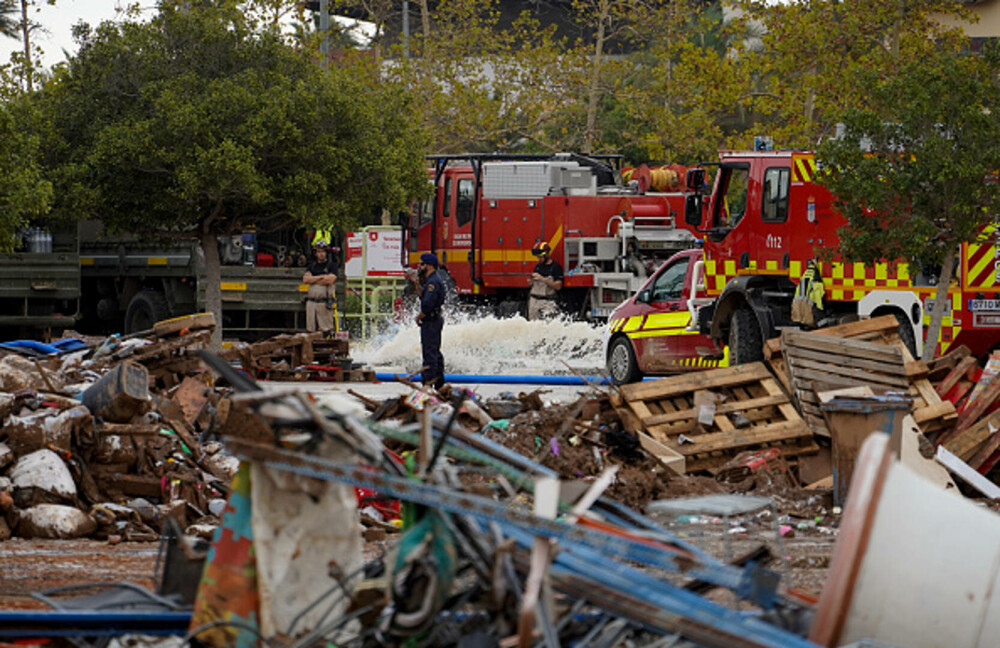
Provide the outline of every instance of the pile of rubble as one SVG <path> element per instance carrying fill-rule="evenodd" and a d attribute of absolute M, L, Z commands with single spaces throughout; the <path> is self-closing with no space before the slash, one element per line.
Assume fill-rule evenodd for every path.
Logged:
<path fill-rule="evenodd" d="M 169 518 L 189 534 L 211 539 L 238 464 L 219 442 L 229 429 L 247 425 L 240 412 L 231 412 L 231 387 L 207 371 L 198 353 L 207 347 L 215 324 L 212 314 L 204 313 L 159 322 L 150 330 L 134 335 L 108 337 L 87 345 L 81 341 L 59 354 L 40 354 L 34 345 L 4 344 L 0 365 L 0 540 L 13 536 L 148 541 L 157 539 Z M 327 339 L 320 333 L 284 334 L 253 344 L 235 343 L 221 356 L 251 377 L 289 380 L 363 380 L 373 373 L 353 369 L 346 339 Z"/>
<path fill-rule="evenodd" d="M 928 479 L 932 489 L 964 494 L 990 506 L 997 493 L 995 464 L 1000 457 L 1000 354 L 983 367 L 961 347 L 929 364 L 914 360 L 896 333 L 897 321 L 888 316 L 810 332 L 788 331 L 766 345 L 764 362 L 681 375 L 614 388 L 590 389 L 571 404 L 552 405 L 542 390 L 487 399 L 451 385 L 437 391 L 407 382 L 408 394 L 378 402 L 350 390 L 370 414 L 361 418 L 332 400 L 303 393 L 263 391 L 253 378 L 324 378 L 295 367 L 324 366 L 333 374 L 348 371 L 340 344 L 303 335 L 284 336 L 216 356 L 200 352 L 209 333 L 189 321 L 140 340 L 107 343 L 43 362 L 10 355 L 0 360 L 1 471 L 0 500 L 10 534 L 49 537 L 87 536 L 112 540 L 151 540 L 171 519 L 189 534 L 215 538 L 195 602 L 188 635 L 206 645 L 225 646 L 274 638 L 303 648 L 322 641 L 339 645 L 520 646 L 570 643 L 726 646 L 808 646 L 809 622 L 822 606 L 765 565 L 775 557 L 763 544 L 722 560 L 671 529 L 674 523 L 726 525 L 713 532 L 728 542 L 752 528 L 777 545 L 797 534 L 836 534 L 853 470 L 872 471 L 862 444 L 882 431 L 899 463 Z M 324 365 L 315 364 L 316 348 L 331 351 Z"/>
<path fill-rule="evenodd" d="M 0 463 L 0 536 L 65 538 L 92 537 L 114 541 L 155 541 L 169 518 L 193 535 L 211 538 L 237 465 L 216 439 L 223 432 L 229 409 L 227 390 L 214 388 L 196 353 L 207 345 L 214 322 L 210 316 L 200 315 L 161 323 L 145 337 L 113 337 L 61 356 L 28 358 L 12 352 L 0 359 Z"/>

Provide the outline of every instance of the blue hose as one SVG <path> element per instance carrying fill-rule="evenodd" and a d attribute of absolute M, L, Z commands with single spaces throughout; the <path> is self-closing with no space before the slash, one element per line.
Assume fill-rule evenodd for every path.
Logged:
<path fill-rule="evenodd" d="M 465 374 L 444 374 L 445 382 L 456 384 L 478 383 L 483 384 L 516 384 L 573 386 L 607 385 L 607 381 L 604 377 L 598 376 L 583 377 L 573 376 L 518 375 L 487 375 Z M 385 382 L 395 382 L 397 374 L 386 372 L 376 372 L 376 379 Z"/>

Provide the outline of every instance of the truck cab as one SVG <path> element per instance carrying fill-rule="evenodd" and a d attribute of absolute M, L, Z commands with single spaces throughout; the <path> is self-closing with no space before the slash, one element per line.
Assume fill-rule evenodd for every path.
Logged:
<path fill-rule="evenodd" d="M 706 170 L 688 172 L 690 192 L 685 207 L 685 223 L 704 236 L 705 293 L 714 301 L 699 308 L 700 331 L 728 348 L 733 364 L 763 359 L 763 343 L 786 327 L 815 328 L 862 318 L 893 314 L 898 319 L 900 336 L 914 356 L 921 354 L 938 281 L 934 268 L 898 259 L 872 264 L 850 262 L 838 256 L 839 231 L 847 222 L 834 208 L 834 196 L 816 181 L 818 170 L 813 152 L 801 150 L 778 151 L 721 151 L 718 163 L 707 164 L 716 176 L 710 191 L 704 181 Z M 962 244 L 939 339 L 930 341 L 943 354 L 952 344 L 965 344 L 977 355 L 1000 346 L 1000 301 L 992 301 L 995 279 L 991 264 L 996 253 L 995 228 L 987 228 L 980 243 Z M 796 289 L 811 263 L 823 282 L 822 307 L 814 310 L 813 322 L 791 313 Z"/>
<path fill-rule="evenodd" d="M 635 294 L 615 309 L 609 318 L 603 340 L 608 371 L 616 385 L 638 381 L 645 375 L 667 375 L 728 365 L 726 350 L 698 330 L 696 316 L 698 307 L 710 301 L 704 284 L 704 264 L 701 250 L 693 249 L 675 254 L 658 269 Z"/>

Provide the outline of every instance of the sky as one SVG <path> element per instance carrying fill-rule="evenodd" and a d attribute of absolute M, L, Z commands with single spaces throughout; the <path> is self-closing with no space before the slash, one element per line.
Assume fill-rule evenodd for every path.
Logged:
<path fill-rule="evenodd" d="M 65 51 L 75 55 L 77 49 L 71 34 L 72 25 L 84 20 L 94 28 L 103 21 L 116 18 L 116 10 L 119 6 L 126 7 L 136 0 L 57 0 L 56 6 L 49 6 L 42 0 L 38 0 L 39 9 L 28 18 L 44 27 L 45 31 L 36 31 L 33 40 L 45 52 L 42 61 L 46 68 L 66 59 Z M 21 40 L 0 37 L 0 62 L 6 62 L 13 51 L 21 49 Z M 140 5 L 145 15 L 151 15 L 155 10 L 155 0 L 141 0 Z"/>
<path fill-rule="evenodd" d="M 58 0 L 56 6 L 49 6 L 43 2 L 39 2 L 38 10 L 30 15 L 29 19 L 42 25 L 45 31 L 37 30 L 32 38 L 44 52 L 43 62 L 46 68 L 66 59 L 63 49 L 74 54 L 77 48 L 72 40 L 71 29 L 73 25 L 81 20 L 95 26 L 104 20 L 113 19 L 118 5 L 126 6 L 130 3 L 126 0 Z M 0 61 L 7 61 L 12 51 L 22 49 L 20 40 L 0 38 Z M 141 4 L 155 5 L 153 0 Z"/>

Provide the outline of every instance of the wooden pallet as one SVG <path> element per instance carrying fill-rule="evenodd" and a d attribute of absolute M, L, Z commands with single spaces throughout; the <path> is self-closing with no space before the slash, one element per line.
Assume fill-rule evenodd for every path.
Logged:
<path fill-rule="evenodd" d="M 829 436 L 829 431 L 819 406 L 818 393 L 838 388 L 867 386 L 879 391 L 895 391 L 909 394 L 913 399 L 914 420 L 925 434 L 949 426 L 957 417 L 951 402 L 942 402 L 936 391 L 926 378 L 928 369 L 925 363 L 914 360 L 896 334 L 880 331 L 867 321 L 810 332 L 784 330 L 780 339 L 780 354 L 771 353 L 771 363 L 780 363 L 776 373 L 783 372 L 787 378 L 789 390 L 807 422 L 818 435 Z M 893 317 L 875 319 L 892 320 L 892 327 L 897 326 Z M 850 335 L 859 330 L 868 334 L 856 336 Z M 842 336 L 831 336 L 829 332 L 840 332 Z"/>
<path fill-rule="evenodd" d="M 264 377 L 277 373 L 293 374 L 303 367 L 317 364 L 329 366 L 349 367 L 351 362 L 348 356 L 349 345 L 348 340 L 336 338 L 326 339 L 321 331 L 311 333 L 284 334 L 259 342 L 235 348 L 223 357 L 239 359 L 244 370 L 252 375 Z"/>
<path fill-rule="evenodd" d="M 763 363 L 753 363 L 623 386 L 620 393 L 647 433 L 657 441 L 686 457 L 686 472 L 715 471 L 741 451 L 778 446 L 786 457 L 816 452 L 818 448 L 808 427 Z M 695 405 L 696 394 L 705 392 L 719 399 L 709 425 L 698 423 L 700 408 Z"/>
<path fill-rule="evenodd" d="M 901 346 L 901 341 L 898 334 L 898 320 L 892 315 L 888 315 L 819 329 L 813 332 L 834 337 L 879 343 L 894 346 Z M 788 393 L 793 393 L 791 382 L 781 347 L 780 336 L 767 341 L 764 346 L 764 355 L 772 369 Z"/>

